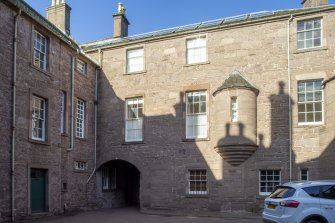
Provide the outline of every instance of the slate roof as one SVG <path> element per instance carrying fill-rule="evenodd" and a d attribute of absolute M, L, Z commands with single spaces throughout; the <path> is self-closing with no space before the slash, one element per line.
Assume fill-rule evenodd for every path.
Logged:
<path fill-rule="evenodd" d="M 183 26 L 156 31 L 137 35 L 119 38 L 109 38 L 105 39 L 82 44 L 81 46 L 85 52 L 92 51 L 102 48 L 112 47 L 117 45 L 128 44 L 135 42 L 165 37 L 174 36 L 180 34 L 191 33 L 221 28 L 230 27 L 258 22 L 270 20 L 274 20 L 279 19 L 288 18 L 292 15 L 296 15 L 312 13 L 321 13 L 319 12 L 335 9 L 335 5 L 328 5 L 312 8 L 304 8 L 294 9 L 275 11 L 264 11 L 252 13 L 230 17 L 204 22 Z"/>
<path fill-rule="evenodd" d="M 223 90 L 233 88 L 243 88 L 252 90 L 256 92 L 257 93 L 260 91 L 254 86 L 245 78 L 242 75 L 239 71 L 235 70 L 229 76 L 224 82 L 213 94 L 214 97 L 215 95 Z"/>

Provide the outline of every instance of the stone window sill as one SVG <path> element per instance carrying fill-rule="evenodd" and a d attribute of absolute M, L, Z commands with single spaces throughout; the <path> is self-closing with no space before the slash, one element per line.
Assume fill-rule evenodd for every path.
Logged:
<path fill-rule="evenodd" d="M 129 72 L 124 73 L 125 76 L 131 75 L 135 75 L 144 74 L 148 72 L 145 70 L 141 71 Z"/>
<path fill-rule="evenodd" d="M 132 142 L 122 142 L 122 145 L 133 145 L 146 144 L 144 141 L 136 141 Z"/>
<path fill-rule="evenodd" d="M 192 139 L 184 138 L 183 137 L 182 142 L 195 142 L 206 141 L 210 141 L 210 138 L 196 138 Z"/>
<path fill-rule="evenodd" d="M 200 195 L 199 193 L 199 195 L 195 194 L 186 194 L 185 197 L 188 198 L 209 198 L 209 194 L 204 194 Z"/>
<path fill-rule="evenodd" d="M 49 77 L 51 77 L 52 76 L 50 72 L 48 70 L 44 70 L 38 67 L 31 63 L 30 62 L 30 67 L 31 67 L 36 70 L 44 74 Z"/>
<path fill-rule="evenodd" d="M 324 50 L 328 50 L 328 47 L 314 47 L 316 48 L 301 49 L 296 49 L 293 53 L 293 54 L 297 54 L 309 52 L 318 51 Z"/>
<path fill-rule="evenodd" d="M 185 64 L 184 67 L 191 67 L 193 66 L 206 65 L 211 63 L 208 61 L 204 62 L 202 62 L 189 64 Z"/>
<path fill-rule="evenodd" d="M 29 142 L 35 144 L 43 145 L 46 146 L 50 146 L 51 145 L 49 141 L 41 141 L 30 138 L 29 137 Z"/>

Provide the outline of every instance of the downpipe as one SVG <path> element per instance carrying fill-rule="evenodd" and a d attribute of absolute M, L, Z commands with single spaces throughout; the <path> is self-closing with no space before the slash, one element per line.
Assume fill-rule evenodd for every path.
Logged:
<path fill-rule="evenodd" d="M 74 146 L 74 76 L 75 70 L 74 72 L 75 62 L 75 58 L 73 55 L 71 58 L 71 104 L 70 121 L 70 149 L 69 147 L 67 151 L 70 152 L 73 150 Z"/>
<path fill-rule="evenodd" d="M 86 183 L 88 184 L 95 173 L 97 164 L 96 160 L 97 158 L 97 122 L 97 115 L 98 97 L 98 77 L 100 69 L 97 68 L 96 70 L 95 77 L 95 90 L 94 107 L 94 168 L 88 179 Z"/>
<path fill-rule="evenodd" d="M 293 22 L 293 15 L 291 15 L 288 21 L 288 29 L 287 33 L 288 33 L 287 37 L 288 53 L 287 57 L 288 59 L 288 79 L 289 97 L 289 180 L 291 183 L 292 179 L 292 155 L 292 112 L 292 108 L 291 89 L 291 53 L 290 38 L 291 32 L 290 33 L 291 24 L 292 20 Z"/>
<path fill-rule="evenodd" d="M 12 127 L 12 135 L 11 156 L 11 221 L 14 222 L 15 220 L 15 147 L 16 115 L 16 90 L 17 68 L 17 40 L 18 36 L 17 32 L 18 28 L 18 20 L 21 14 L 21 9 L 20 9 L 17 14 L 14 18 L 14 26 L 13 47 L 13 76 L 12 85 L 13 89 L 12 96 Z"/>

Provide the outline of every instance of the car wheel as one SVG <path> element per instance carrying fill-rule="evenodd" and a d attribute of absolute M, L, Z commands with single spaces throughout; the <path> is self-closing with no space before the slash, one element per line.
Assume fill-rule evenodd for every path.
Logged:
<path fill-rule="evenodd" d="M 324 222 L 319 220 L 313 219 L 308 220 L 304 221 L 304 223 L 322 223 Z"/>

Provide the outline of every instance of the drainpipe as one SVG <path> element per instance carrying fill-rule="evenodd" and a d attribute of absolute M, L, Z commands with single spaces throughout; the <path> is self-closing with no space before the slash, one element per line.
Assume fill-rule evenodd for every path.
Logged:
<path fill-rule="evenodd" d="M 71 105 L 70 122 L 70 148 L 66 151 L 72 151 L 74 147 L 74 74 L 75 58 L 73 55 L 71 58 Z"/>
<path fill-rule="evenodd" d="M 100 48 L 99 51 L 99 63 L 100 67 L 98 68 L 96 68 L 95 79 L 95 89 L 94 108 L 94 168 L 92 172 L 87 181 L 87 185 L 95 173 L 96 172 L 97 164 L 97 117 L 98 99 L 98 79 L 99 73 L 102 68 L 102 57 L 103 53 Z"/>
<path fill-rule="evenodd" d="M 290 41 L 290 37 L 291 31 L 290 33 L 291 23 L 293 19 L 293 15 L 291 15 L 288 21 L 288 33 L 287 37 L 288 53 L 287 57 L 288 59 L 288 85 L 289 91 L 289 160 L 290 158 L 289 165 L 289 180 L 291 183 L 292 179 L 292 137 L 292 108 L 291 89 L 291 56 L 290 51 L 291 53 Z"/>
<path fill-rule="evenodd" d="M 98 97 L 98 77 L 100 69 L 98 68 L 96 68 L 95 77 L 95 90 L 94 107 L 94 168 L 92 172 L 87 181 L 87 185 L 95 173 L 96 169 L 96 164 L 97 164 L 96 160 L 97 156 L 96 152 L 97 148 L 97 115 Z"/>
<path fill-rule="evenodd" d="M 19 17 L 21 14 L 21 9 L 20 9 L 17 14 L 14 18 L 14 26 L 13 47 L 13 77 L 12 84 L 13 88 L 12 97 L 13 102 L 12 107 L 12 142 L 11 153 L 12 151 L 11 158 L 11 221 L 14 222 L 15 220 L 15 144 L 16 112 L 16 89 L 17 67 L 17 39 L 18 21 Z"/>

